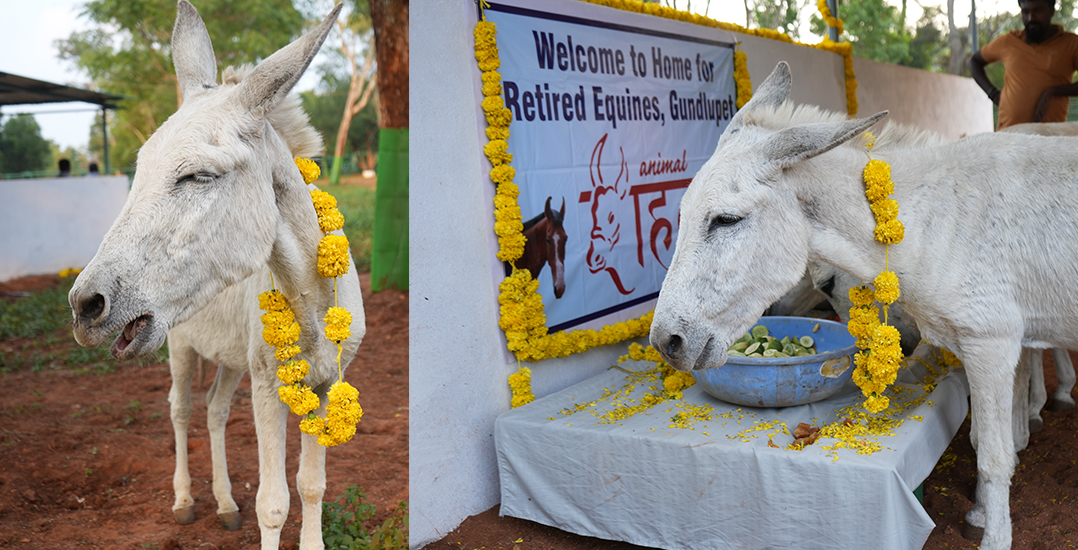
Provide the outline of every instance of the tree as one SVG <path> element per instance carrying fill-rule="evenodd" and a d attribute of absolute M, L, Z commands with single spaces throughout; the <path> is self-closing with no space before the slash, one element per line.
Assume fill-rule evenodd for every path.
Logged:
<path fill-rule="evenodd" d="M 838 17 L 843 21 L 845 33 L 841 36 L 854 45 L 854 53 L 859 57 L 887 63 L 902 64 L 908 61 L 910 36 L 903 26 L 903 15 L 898 8 L 885 3 L 884 0 L 865 0 L 850 2 L 840 2 Z M 827 25 L 818 14 L 813 14 L 810 24 L 813 32 L 820 35 L 827 35 Z"/>
<path fill-rule="evenodd" d="M 180 96 L 170 53 L 170 40 L 176 12 L 176 0 L 90 0 L 81 15 L 91 23 L 88 30 L 71 34 L 67 39 L 56 41 L 61 56 L 89 74 L 95 88 L 127 96 L 110 120 L 110 138 L 114 136 L 115 143 L 110 143 L 110 153 L 117 167 L 133 166 L 138 150 L 159 125 L 179 107 Z M 304 19 L 289 0 L 194 0 L 213 40 L 218 67 L 257 62 L 299 35 Z"/>
<path fill-rule="evenodd" d="M 799 40 L 799 13 L 813 0 L 752 0 L 744 0 L 747 17 L 748 28 L 758 28 L 773 29 L 788 35 L 795 40 Z"/>
<path fill-rule="evenodd" d="M 51 168 L 52 158 L 51 143 L 42 137 L 40 127 L 33 116 L 28 114 L 19 114 L 6 120 L 0 127 L 0 173 L 6 173 L 47 170 Z"/>
<path fill-rule="evenodd" d="M 345 72 L 339 64 L 325 64 L 318 67 L 322 75 L 318 90 L 306 91 L 299 94 L 312 125 L 325 137 L 325 150 L 333 151 L 350 85 L 350 79 L 343 76 Z M 347 135 L 346 151 L 354 151 L 361 156 L 356 166 L 366 169 L 374 169 L 377 159 L 378 137 L 378 127 L 376 101 L 371 101 L 353 117 Z M 375 93 L 373 100 L 378 99 Z"/>
<path fill-rule="evenodd" d="M 935 25 L 942 13 L 938 7 L 925 7 L 921 18 L 918 22 L 915 34 L 909 44 L 909 58 L 904 65 L 927 70 L 933 70 L 937 68 L 937 61 L 944 48 L 942 30 Z"/>
<path fill-rule="evenodd" d="M 375 35 L 378 68 L 377 75 L 379 94 L 379 127 L 378 181 L 376 190 L 374 238 L 372 260 L 371 287 L 375 290 L 393 287 L 403 290 L 408 288 L 408 102 L 409 96 L 408 77 L 408 0 L 370 0 L 370 12 Z"/>
<path fill-rule="evenodd" d="M 333 161 L 330 172 L 330 183 L 335 184 L 339 183 L 341 164 L 352 119 L 356 115 L 366 107 L 375 89 L 374 70 L 375 52 L 374 43 L 374 33 L 371 27 L 370 17 L 366 11 L 354 10 L 349 14 L 347 24 L 338 22 L 341 44 L 341 50 L 348 61 L 350 76 L 347 97 L 343 107 L 341 120 L 338 128 Z M 360 53 L 364 54 L 363 64 L 357 63 L 357 58 Z M 357 8 L 365 2 L 356 1 Z"/>

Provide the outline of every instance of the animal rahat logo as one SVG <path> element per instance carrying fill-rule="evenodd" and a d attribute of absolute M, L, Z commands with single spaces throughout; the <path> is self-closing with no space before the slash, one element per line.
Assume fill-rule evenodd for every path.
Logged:
<path fill-rule="evenodd" d="M 593 191 L 590 195 L 592 223 L 590 234 L 591 241 L 586 259 L 589 270 L 593 274 L 605 271 L 611 278 L 619 293 L 626 295 L 632 293 L 636 288 L 625 289 L 617 270 L 608 265 L 608 260 L 621 237 L 621 224 L 616 215 L 620 207 L 620 202 L 626 198 L 628 185 L 628 168 L 623 149 L 618 147 L 621 158 L 618 175 L 610 185 L 606 184 L 602 175 L 601 162 L 608 135 L 604 134 L 593 149 L 589 169 Z"/>

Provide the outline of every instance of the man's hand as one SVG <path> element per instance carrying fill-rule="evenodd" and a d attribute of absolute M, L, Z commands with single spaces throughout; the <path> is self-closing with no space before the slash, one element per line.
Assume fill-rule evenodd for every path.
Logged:
<path fill-rule="evenodd" d="M 1055 97 L 1052 86 L 1044 91 L 1034 111 L 1033 122 L 1038 123 L 1042 122 L 1048 111 L 1051 102 Z"/>

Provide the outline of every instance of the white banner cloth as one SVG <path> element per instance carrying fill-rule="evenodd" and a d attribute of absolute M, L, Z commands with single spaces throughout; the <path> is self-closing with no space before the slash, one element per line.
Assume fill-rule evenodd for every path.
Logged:
<path fill-rule="evenodd" d="M 597 418 L 587 411 L 567 416 L 562 411 L 600 398 L 606 388 L 616 390 L 625 385 L 625 373 L 613 369 L 572 387 L 501 415 L 495 423 L 495 440 L 501 487 L 501 514 L 530 520 L 578 534 L 671 550 L 736 549 L 814 549 L 871 548 L 875 550 L 920 549 L 935 525 L 912 492 L 926 479 L 967 415 L 968 384 L 961 369 L 943 376 L 925 403 L 902 414 L 908 419 L 892 435 L 875 438 L 886 448 L 868 456 L 846 449 L 823 451 L 836 440 L 823 438 L 799 452 L 784 448 L 793 438 L 777 434 L 773 439 L 781 448 L 768 447 L 768 432 L 758 431 L 747 443 L 737 436 L 756 421 L 782 420 L 792 431 L 800 421 L 819 426 L 839 419 L 835 412 L 862 399 L 852 382 L 833 398 L 813 404 L 782 409 L 757 409 L 727 404 L 709 396 L 697 385 L 684 391 L 683 403 L 712 405 L 715 415 L 730 413 L 731 419 L 694 424 L 695 430 L 670 428 L 674 400 L 615 424 L 596 424 Z M 920 382 L 913 368 L 901 370 L 899 386 Z M 624 362 L 628 370 L 646 370 L 651 364 Z M 599 402 L 599 414 L 610 404 Z M 639 397 L 647 388 L 636 388 Z"/>

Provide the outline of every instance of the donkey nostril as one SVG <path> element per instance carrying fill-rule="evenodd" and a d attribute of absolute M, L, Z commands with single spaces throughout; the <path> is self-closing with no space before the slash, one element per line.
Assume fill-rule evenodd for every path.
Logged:
<path fill-rule="evenodd" d="M 672 335 L 669 339 L 666 346 L 666 352 L 669 357 L 673 357 L 677 356 L 679 352 L 682 345 L 682 340 L 680 336 L 676 335 Z"/>
<path fill-rule="evenodd" d="M 95 295 L 86 300 L 83 301 L 80 306 L 81 311 L 79 316 L 90 319 L 94 319 L 101 315 L 105 307 L 105 298 L 100 294 L 95 294 Z"/>

